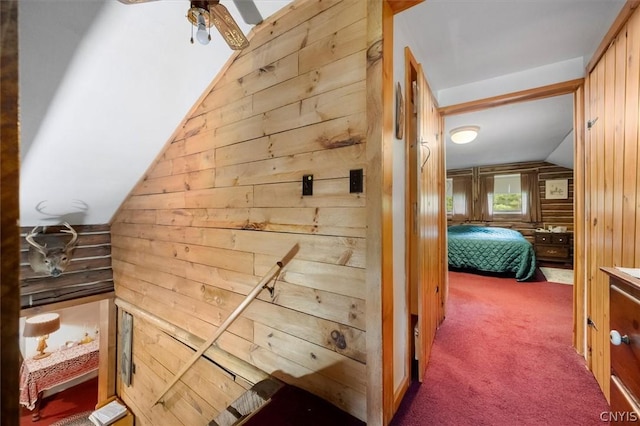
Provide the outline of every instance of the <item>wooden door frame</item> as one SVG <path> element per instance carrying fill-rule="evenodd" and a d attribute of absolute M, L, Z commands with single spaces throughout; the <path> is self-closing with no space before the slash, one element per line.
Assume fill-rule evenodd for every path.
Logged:
<path fill-rule="evenodd" d="M 1 386 L 4 391 L 0 397 L 0 407 L 3 424 L 19 424 L 20 410 L 17 396 L 19 385 L 20 354 L 18 345 L 20 301 L 19 293 L 20 247 L 19 208 L 19 117 L 18 102 L 19 96 L 18 1 L 0 2 L 0 57 L 2 100 L 0 135 L 0 208 L 2 212 L 0 222 L 0 233 L 2 237 L 0 244 L 0 312 L 1 316 L 0 339 L 0 372 Z"/>
<path fill-rule="evenodd" d="M 412 315 L 416 315 L 420 318 L 422 303 L 420 303 L 418 280 L 419 282 L 419 261 L 418 208 L 418 193 L 417 189 L 418 179 L 418 171 L 417 160 L 419 152 L 417 142 L 418 123 L 412 110 L 416 101 L 413 97 L 413 83 L 417 83 L 417 76 L 419 65 L 409 48 L 405 47 L 404 51 L 405 61 L 405 165 L 405 261 L 406 281 L 405 286 L 406 290 L 408 313 L 408 339 L 421 340 L 413 338 Z M 412 352 L 408 351 L 406 358 L 409 370 L 411 367 Z M 419 381 L 422 381 L 422 374 L 419 374 Z M 416 353 L 419 346 L 416 342 Z"/>
<path fill-rule="evenodd" d="M 368 424 L 375 426 L 389 424 L 393 415 L 393 243 L 392 188 L 393 98 L 393 10 L 387 1 L 367 0 L 367 60 L 366 67 L 367 129 L 366 157 L 368 166 L 366 173 L 366 215 L 367 229 L 366 266 L 365 277 L 367 285 L 366 312 L 367 331 L 366 336 L 367 353 L 366 358 L 367 372 L 366 419 Z"/>
<path fill-rule="evenodd" d="M 367 298 L 367 372 L 367 423 L 371 425 L 388 424 L 395 413 L 409 384 L 409 380 L 404 391 L 396 393 L 394 389 L 393 365 L 394 361 L 393 259 L 392 164 L 394 86 L 393 73 L 393 16 L 425 0 L 368 0 L 367 7 L 367 89 L 367 118 L 368 122 L 367 143 L 367 158 L 374 167 L 367 170 L 367 257 L 372 263 L 367 265 L 367 281 L 372 288 L 379 282 L 380 292 Z M 378 57 L 379 49 L 382 53 L 380 62 Z M 380 348 L 379 352 L 372 348 Z M 376 268 L 374 262 L 379 264 Z"/>
<path fill-rule="evenodd" d="M 98 390 L 97 399 L 98 403 L 105 401 L 110 397 L 116 395 L 116 391 L 117 367 L 116 362 L 117 352 L 117 333 L 116 310 L 114 299 L 116 294 L 112 291 L 110 292 L 57 302 L 39 306 L 21 309 L 19 313 L 19 317 L 26 317 L 36 315 L 41 313 L 71 308 L 85 305 L 91 303 L 96 303 L 99 314 L 99 345 L 100 349 L 99 354 L 98 381 Z"/>
<path fill-rule="evenodd" d="M 585 109 L 584 96 L 584 79 L 581 78 L 497 96 L 439 108 L 443 118 L 450 115 L 472 112 L 500 106 L 570 94 L 574 96 L 573 108 L 574 126 L 574 247 L 574 268 L 575 272 L 573 294 L 573 344 L 579 354 L 585 356 L 586 334 L 586 299 L 585 270 L 587 263 L 585 258 L 584 241 L 585 229 L 584 192 L 584 163 L 585 159 L 584 146 L 584 113 Z"/>

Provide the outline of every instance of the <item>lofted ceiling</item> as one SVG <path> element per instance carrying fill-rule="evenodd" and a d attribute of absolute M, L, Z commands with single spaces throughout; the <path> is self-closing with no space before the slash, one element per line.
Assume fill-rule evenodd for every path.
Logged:
<path fill-rule="evenodd" d="M 30 0 L 19 2 L 21 153 L 20 199 L 21 225 L 27 226 L 68 221 L 75 224 L 107 223 L 187 114 L 233 53 L 215 29 L 211 31 L 212 40 L 208 45 L 190 44 L 192 26 L 186 19 L 189 1 L 172 0 L 126 5 L 114 0 Z M 289 0 L 256 1 L 261 16 L 268 17 L 288 4 Z M 246 35 L 252 27 L 244 23 L 232 0 L 223 2 Z"/>
<path fill-rule="evenodd" d="M 32 0 L 19 3 L 21 151 L 21 223 L 24 227 L 67 220 L 73 224 L 107 222 L 233 52 L 214 30 L 210 45 L 190 44 L 191 28 L 185 17 L 189 2 L 178 0 L 125 5 L 114 0 Z M 623 0 L 428 0 L 396 16 L 396 29 L 415 42 L 414 53 L 423 66 L 440 107 L 582 77 L 585 66 L 622 6 Z M 547 159 L 562 165 L 571 154 L 571 96 L 567 96 L 446 118 L 446 129 L 462 124 L 478 124 L 481 128 L 479 138 L 472 144 L 454 147 L 447 141 L 447 168 L 458 168 L 472 165 Z M 289 4 L 289 0 L 256 0 L 256 5 L 264 18 Z M 243 22 L 232 1 L 222 0 L 246 34 L 252 28 Z"/>
<path fill-rule="evenodd" d="M 428 0 L 399 15 L 395 27 L 406 31 L 409 38 L 417 40 L 414 54 L 423 65 L 431 88 L 441 107 L 482 99 L 584 77 L 587 64 L 624 4 L 624 0 Z M 482 111 L 445 117 L 446 157 L 447 169 L 515 162 L 545 160 L 568 168 L 573 168 L 573 105 L 572 94 L 494 108 Z M 450 129 L 464 125 L 477 125 L 481 128 L 477 140 L 467 145 L 454 145 L 449 138 Z"/>

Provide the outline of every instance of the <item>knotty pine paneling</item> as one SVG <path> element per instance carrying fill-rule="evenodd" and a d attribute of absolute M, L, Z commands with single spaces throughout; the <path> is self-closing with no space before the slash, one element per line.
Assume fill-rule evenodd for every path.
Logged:
<path fill-rule="evenodd" d="M 533 242 L 535 229 L 541 227 L 548 228 L 548 226 L 566 226 L 569 231 L 573 231 L 574 223 L 574 199 L 573 170 L 546 162 L 523 162 L 477 167 L 474 172 L 473 168 L 447 171 L 447 176 L 461 175 L 476 176 L 489 173 L 503 174 L 518 173 L 534 170 L 538 170 L 539 188 L 539 198 L 541 205 L 542 221 L 535 223 L 516 221 L 497 220 L 489 222 L 466 222 L 496 226 L 502 226 L 516 230 L 523 234 L 529 241 Z M 545 196 L 546 179 L 568 179 L 568 198 L 547 200 Z M 460 222 L 449 219 L 447 224 L 452 225 Z"/>
<path fill-rule="evenodd" d="M 587 77 L 585 85 L 585 144 L 584 191 L 579 191 L 578 196 L 584 200 L 585 212 L 580 214 L 580 219 L 585 223 L 584 258 L 579 259 L 579 265 L 584 265 L 586 273 L 585 284 L 587 291 L 587 314 L 597 326 L 587 328 L 587 357 L 590 367 L 605 394 L 609 399 L 610 367 L 608 325 L 609 321 L 609 299 L 607 277 L 599 268 L 619 266 L 626 267 L 640 267 L 640 252 L 637 248 L 637 242 L 640 235 L 640 215 L 637 205 L 637 195 L 640 190 L 640 175 L 637 171 L 640 164 L 640 156 L 638 150 L 639 137 L 640 73 L 640 12 L 637 8 Z"/>
<path fill-rule="evenodd" d="M 349 170 L 362 169 L 367 175 L 366 64 L 366 3 L 359 0 L 303 0 L 254 29 L 249 48 L 237 54 L 196 105 L 123 204 L 111 225 L 114 279 L 117 298 L 206 340 L 261 278 L 296 243 L 300 250 L 278 277 L 272 295 L 265 289 L 218 341 L 218 347 L 264 371 L 317 394 L 360 419 L 366 419 L 366 297 L 365 282 L 367 217 L 365 193 L 349 193 Z M 136 368 L 131 387 L 120 386 L 119 393 L 143 424 L 167 423 L 190 425 L 207 424 L 219 410 L 238 396 L 232 377 L 214 393 L 204 379 L 225 372 L 206 360 L 199 360 L 169 393 L 165 405 L 151 406 L 159 391 L 192 352 L 134 315 L 133 356 Z M 314 174 L 314 195 L 302 197 L 301 181 L 304 174 Z M 344 336 L 345 346 L 333 337 L 337 335 Z"/>

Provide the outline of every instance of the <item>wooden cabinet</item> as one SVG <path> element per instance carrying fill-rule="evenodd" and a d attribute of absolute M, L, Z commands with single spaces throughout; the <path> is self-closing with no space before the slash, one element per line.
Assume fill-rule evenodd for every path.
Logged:
<path fill-rule="evenodd" d="M 633 277 L 614 268 L 602 268 L 609 276 L 609 286 L 610 300 L 609 304 L 610 316 L 610 337 L 611 375 L 610 379 L 611 389 L 610 401 L 612 418 L 610 423 L 623 424 L 637 424 L 640 419 L 640 279 Z"/>
<path fill-rule="evenodd" d="M 569 232 L 541 232 L 537 231 L 535 234 L 535 241 L 534 245 L 536 257 L 537 260 L 542 260 L 546 261 L 572 263 L 573 257 L 573 234 Z"/>

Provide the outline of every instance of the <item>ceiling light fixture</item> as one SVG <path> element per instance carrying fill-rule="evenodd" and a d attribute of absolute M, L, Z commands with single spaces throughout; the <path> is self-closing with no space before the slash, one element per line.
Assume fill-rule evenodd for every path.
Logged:
<path fill-rule="evenodd" d="M 186 18 L 193 25 L 191 28 L 192 36 L 190 41 L 193 43 L 193 27 L 197 28 L 196 37 L 201 44 L 206 45 L 211 41 L 211 32 L 210 28 L 215 25 L 218 30 L 231 49 L 236 50 L 241 50 L 249 46 L 249 42 L 245 35 L 224 5 L 220 4 L 220 0 L 192 0 Z M 238 9 L 249 14 L 252 22 L 256 22 L 257 18 L 262 19 L 253 1 L 239 0 Z M 119 0 L 122 1 L 148 1 L 146 0 Z"/>
<path fill-rule="evenodd" d="M 202 14 L 199 14 L 197 18 L 197 28 L 196 37 L 199 42 L 204 45 L 208 44 L 211 38 L 211 37 L 207 30 L 204 17 Z"/>
<path fill-rule="evenodd" d="M 208 1 L 192 1 L 191 6 L 187 13 L 187 19 L 193 26 L 197 28 L 196 37 L 200 44 L 207 45 L 211 39 L 209 28 L 214 24 L 212 19 Z M 191 43 L 193 44 L 193 33 L 192 31 Z"/>
<path fill-rule="evenodd" d="M 479 126 L 463 126 L 450 130 L 450 137 L 452 142 L 458 144 L 465 144 L 471 142 L 476 139 L 477 136 L 480 129 Z"/>

